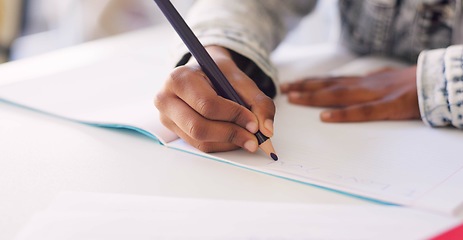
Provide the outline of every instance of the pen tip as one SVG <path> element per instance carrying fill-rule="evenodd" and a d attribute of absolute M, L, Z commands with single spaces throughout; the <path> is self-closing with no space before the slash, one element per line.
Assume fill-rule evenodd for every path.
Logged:
<path fill-rule="evenodd" d="M 277 161 L 278 160 L 278 156 L 274 153 L 271 153 L 270 155 L 273 160 Z"/>

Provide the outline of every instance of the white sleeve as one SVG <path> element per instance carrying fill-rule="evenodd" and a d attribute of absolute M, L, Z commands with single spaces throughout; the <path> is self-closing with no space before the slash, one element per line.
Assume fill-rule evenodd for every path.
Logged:
<path fill-rule="evenodd" d="M 418 97 L 422 119 L 427 124 L 433 127 L 437 127 L 452 126 L 463 129 L 463 45 L 455 45 L 444 49 L 440 49 L 424 51 L 419 55 L 417 70 L 417 75 Z"/>
<path fill-rule="evenodd" d="M 276 73 L 275 69 L 269 60 L 269 56 L 272 50 L 280 43 L 287 33 L 301 18 L 312 10 L 316 4 L 316 0 L 288 0 L 284 1 L 278 0 L 198 0 L 190 10 L 186 20 L 203 45 L 217 45 L 225 47 L 247 58 L 257 65 L 257 67 L 275 81 Z M 176 52 L 176 59 L 182 59 L 188 51 L 183 43 L 179 43 Z"/>

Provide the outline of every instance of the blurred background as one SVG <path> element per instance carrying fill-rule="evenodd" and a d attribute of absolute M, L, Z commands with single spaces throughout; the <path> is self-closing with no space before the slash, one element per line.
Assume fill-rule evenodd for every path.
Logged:
<path fill-rule="evenodd" d="M 32 56 L 65 47 L 100 38 L 107 37 L 159 24 L 165 23 L 164 18 L 152 0 L 0 0 L 0 63 Z M 339 24 L 337 23 L 336 0 L 323 0 L 318 3 L 316 11 L 305 19 L 301 24 L 305 30 L 300 31 L 296 34 L 290 35 L 289 39 L 295 43 L 318 43 L 337 40 L 339 36 Z M 194 0 L 171 0 L 182 14 L 186 13 Z"/>

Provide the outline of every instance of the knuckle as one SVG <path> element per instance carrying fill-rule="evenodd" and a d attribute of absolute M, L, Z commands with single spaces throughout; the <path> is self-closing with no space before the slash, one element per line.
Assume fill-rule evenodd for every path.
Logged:
<path fill-rule="evenodd" d="M 182 66 L 174 69 L 170 74 L 168 79 L 170 80 L 168 81 L 174 82 L 178 81 L 178 80 L 183 78 L 181 77 L 185 75 L 186 67 Z"/>
<path fill-rule="evenodd" d="M 191 73 L 192 71 L 191 67 L 185 66 L 181 66 L 174 68 L 170 75 L 170 76 L 172 79 L 176 79 L 181 78 L 187 74 Z"/>
<path fill-rule="evenodd" d="M 375 107 L 372 105 L 365 105 L 360 108 L 360 111 L 363 116 L 369 116 L 373 115 Z"/>
<path fill-rule="evenodd" d="M 201 141 L 206 139 L 208 132 L 208 128 L 202 124 L 201 123 L 201 122 L 197 120 L 191 119 L 187 124 L 188 133 L 191 138 Z"/>
<path fill-rule="evenodd" d="M 170 73 L 168 80 L 168 84 L 174 87 L 175 88 L 181 88 L 185 85 L 185 81 L 188 81 L 191 77 L 196 71 L 191 68 L 192 67 L 185 66 L 181 66 L 176 68 Z"/>
<path fill-rule="evenodd" d="M 347 95 L 349 90 L 347 87 L 341 86 L 335 86 L 337 87 L 333 87 L 330 89 L 330 93 L 334 96 L 337 97 L 343 97 Z"/>
<path fill-rule="evenodd" d="M 164 106 L 166 101 L 167 101 L 168 98 L 166 93 L 164 91 L 160 91 L 162 92 L 157 93 L 154 99 L 154 104 L 156 108 L 160 109 Z"/>
<path fill-rule="evenodd" d="M 268 110 L 268 111 L 275 112 L 275 105 L 273 100 L 269 97 L 263 93 L 261 93 L 256 96 L 255 101 L 256 102 L 261 106 L 265 106 L 263 107 Z"/>
<path fill-rule="evenodd" d="M 265 94 L 262 92 L 258 92 L 260 93 L 256 94 L 255 101 L 258 102 L 264 103 L 268 103 L 268 101 L 272 101 L 270 97 L 269 97 Z"/>
<path fill-rule="evenodd" d="M 227 142 L 231 143 L 235 143 L 237 141 L 238 135 L 238 130 L 235 128 L 231 128 L 228 130 L 227 137 Z"/>
<path fill-rule="evenodd" d="M 335 114 L 332 114 L 332 119 L 338 121 L 344 121 L 348 120 L 348 114 L 346 110 L 339 110 L 341 111 L 336 111 Z"/>
<path fill-rule="evenodd" d="M 306 86 L 306 85 L 310 83 L 310 81 L 306 79 L 301 80 L 296 82 L 291 83 L 289 86 L 289 90 L 296 91 L 302 91 Z"/>
<path fill-rule="evenodd" d="M 203 152 L 208 153 L 213 152 L 214 150 L 213 144 L 205 142 L 199 142 L 195 144 L 195 147 L 199 150 Z"/>
<path fill-rule="evenodd" d="M 305 103 L 303 104 L 312 105 L 316 105 L 320 104 L 320 97 L 319 99 L 320 93 L 318 92 L 312 92 L 314 93 L 308 92 L 304 92 L 306 93 L 301 93 L 301 94 L 297 100 L 295 101 L 301 101 Z"/>
<path fill-rule="evenodd" d="M 238 106 L 239 107 L 235 106 L 236 107 L 232 107 L 229 111 L 230 116 L 230 121 L 235 123 L 239 122 L 238 120 L 242 118 L 243 118 L 244 114 L 243 108 Z"/>
<path fill-rule="evenodd" d="M 210 98 L 199 98 L 196 102 L 197 109 L 198 113 L 202 115 L 203 116 L 211 118 L 218 110 L 216 101 Z"/>
<path fill-rule="evenodd" d="M 305 79 L 296 85 L 294 90 L 301 91 L 302 91 L 306 89 L 310 89 L 315 83 L 315 81 L 310 79 Z"/>
<path fill-rule="evenodd" d="M 270 106 L 274 107 L 274 103 L 272 99 L 266 95 L 262 93 L 262 94 L 259 95 L 259 99 L 262 104 L 266 106 Z"/>

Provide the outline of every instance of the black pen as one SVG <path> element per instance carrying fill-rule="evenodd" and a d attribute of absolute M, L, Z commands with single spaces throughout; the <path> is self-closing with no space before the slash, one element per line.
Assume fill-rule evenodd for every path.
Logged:
<path fill-rule="evenodd" d="M 233 101 L 248 108 L 247 104 L 241 99 L 229 82 L 220 70 L 216 64 L 181 16 L 169 0 L 154 0 L 167 19 L 180 37 L 207 76 L 209 78 L 218 94 L 223 97 Z M 279 159 L 275 153 L 272 143 L 269 138 L 258 131 L 255 135 L 258 141 L 260 148 L 275 161 Z"/>

